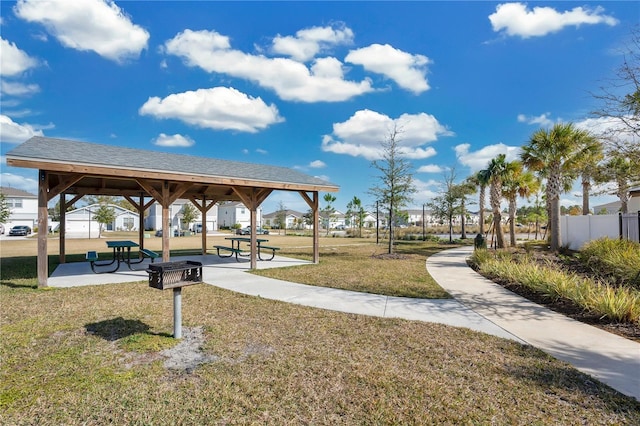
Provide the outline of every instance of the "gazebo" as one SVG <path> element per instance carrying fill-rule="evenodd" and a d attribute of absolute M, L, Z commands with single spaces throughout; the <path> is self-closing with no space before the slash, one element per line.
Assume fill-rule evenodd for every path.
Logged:
<path fill-rule="evenodd" d="M 209 209 L 220 201 L 240 201 L 250 210 L 251 236 L 251 269 L 256 269 L 256 210 L 273 190 L 297 191 L 313 211 L 313 259 L 316 264 L 319 260 L 319 192 L 338 192 L 339 186 L 288 168 L 145 150 L 37 136 L 26 141 L 6 154 L 7 164 L 11 166 L 38 169 L 38 286 L 47 286 L 48 270 L 47 254 L 48 202 L 60 194 L 60 263 L 65 263 L 65 212 L 67 207 L 86 195 L 124 196 L 137 210 L 140 218 L 139 231 L 140 247 L 144 248 L 143 212 L 156 201 L 162 206 L 162 261 L 168 261 L 170 245 L 169 206 L 178 198 L 188 198 L 205 218 Z M 206 255 L 206 221 L 203 221 L 202 253 Z"/>

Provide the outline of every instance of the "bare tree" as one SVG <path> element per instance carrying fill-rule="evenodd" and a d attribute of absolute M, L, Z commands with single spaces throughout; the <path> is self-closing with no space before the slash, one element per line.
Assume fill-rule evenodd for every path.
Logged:
<path fill-rule="evenodd" d="M 399 144 L 401 131 L 395 125 L 381 144 L 382 148 L 382 159 L 373 161 L 372 166 L 381 173 L 377 176 L 378 184 L 369 189 L 369 193 L 374 196 L 388 213 L 389 238 L 388 253 L 393 254 L 395 216 L 397 211 L 408 205 L 412 200 L 411 195 L 416 192 L 413 182 L 412 167 L 411 163 L 401 155 L 401 149 Z"/>
<path fill-rule="evenodd" d="M 600 102 L 601 106 L 598 110 L 592 112 L 593 116 L 606 121 L 609 125 L 601 136 L 610 150 L 617 152 L 636 162 L 640 162 L 640 25 L 632 29 L 629 42 L 622 53 L 622 63 L 616 71 L 614 76 L 601 87 L 598 93 L 592 94 L 595 99 Z"/>

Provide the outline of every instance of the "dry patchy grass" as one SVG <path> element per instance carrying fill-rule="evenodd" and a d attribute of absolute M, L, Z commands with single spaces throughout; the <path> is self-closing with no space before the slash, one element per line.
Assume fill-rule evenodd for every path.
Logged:
<path fill-rule="evenodd" d="M 371 242 L 361 242 L 357 244 L 345 245 L 335 244 L 336 238 L 332 246 L 330 240 L 321 245 L 320 264 L 253 271 L 259 275 L 305 284 L 393 296 L 421 298 L 449 298 L 448 293 L 441 288 L 426 271 L 425 261 L 428 256 L 442 249 L 453 247 L 430 242 L 406 242 L 397 245 L 396 251 L 400 256 L 390 257 L 380 256 L 388 251 L 384 245 L 377 245 Z M 280 254 L 299 257 L 310 256 L 310 249 L 284 248 Z"/>
<path fill-rule="evenodd" d="M 143 282 L 123 284 L 47 290 L 0 286 L 1 311 L 0 422 L 6 424 L 462 424 L 639 424 L 640 404 L 532 347 L 464 329 L 426 323 L 368 317 L 321 310 L 240 295 L 206 285 L 190 286 L 183 291 L 183 326 L 204 328 L 203 352 L 211 361 L 190 371 L 166 369 L 159 353 L 172 329 L 172 293 L 151 289 Z M 141 336 L 152 345 L 131 346 L 131 336 Z"/>

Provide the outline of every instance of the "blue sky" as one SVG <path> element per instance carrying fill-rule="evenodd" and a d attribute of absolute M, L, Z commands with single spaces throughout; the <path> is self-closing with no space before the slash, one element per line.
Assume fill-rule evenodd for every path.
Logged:
<path fill-rule="evenodd" d="M 36 170 L 7 167 L 4 154 L 33 134 L 144 149 L 290 167 L 341 186 L 335 205 L 341 211 L 355 195 L 369 208 L 374 201 L 367 191 L 377 182 L 371 162 L 380 156 L 380 144 L 395 124 L 402 131 L 400 144 L 413 166 L 417 191 L 412 206 L 417 208 L 437 194 L 445 169 L 454 167 L 460 180 L 485 167 L 499 152 L 514 160 L 534 130 L 567 120 L 588 128 L 600 125 L 589 114 L 599 106 L 591 94 L 613 77 L 632 27 L 640 22 L 639 2 L 306 2 L 166 2 L 38 0 L 0 3 L 1 57 L 1 184 L 37 193 Z M 306 204 L 297 193 L 275 192 L 262 204 L 265 212 L 274 211 L 280 203 L 293 210 L 307 211 Z M 571 193 L 563 195 L 563 205 L 581 204 L 581 199 Z M 593 200 L 604 202 L 616 200 L 610 195 Z"/>

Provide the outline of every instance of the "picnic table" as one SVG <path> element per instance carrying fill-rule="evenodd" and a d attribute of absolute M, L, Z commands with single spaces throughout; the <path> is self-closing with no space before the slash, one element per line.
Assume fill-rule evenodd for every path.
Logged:
<path fill-rule="evenodd" d="M 241 249 L 240 245 L 244 242 L 250 244 L 251 242 L 251 238 L 245 237 L 228 237 L 224 239 L 231 241 L 231 247 L 220 245 L 215 245 L 214 248 L 216 248 L 218 256 L 224 258 L 235 256 L 237 260 L 239 260 L 238 256 L 250 256 L 250 254 Z M 269 246 L 262 244 L 270 240 L 262 238 L 256 238 L 257 245 L 257 256 L 259 260 L 264 260 L 268 261 L 273 259 L 275 256 L 275 252 L 281 248 Z M 262 258 L 262 250 L 271 250 L 271 258 Z M 230 253 L 227 254 L 222 254 L 221 251 Z"/>
<path fill-rule="evenodd" d="M 131 247 L 139 247 L 139 244 L 129 240 L 115 241 L 107 241 L 106 243 L 107 247 L 113 249 L 113 255 L 111 261 L 98 261 L 98 256 L 96 251 L 89 251 L 86 256 L 86 260 L 90 262 L 92 271 L 95 273 L 112 273 L 117 271 L 124 262 L 132 271 L 131 265 L 141 263 L 146 256 L 152 259 L 152 261 L 160 255 L 150 250 L 142 249 L 140 251 L 141 256 L 137 260 L 133 260 L 131 256 Z M 100 268 L 110 266 L 116 264 L 113 268 L 105 270 L 96 271 L 96 267 Z"/>

